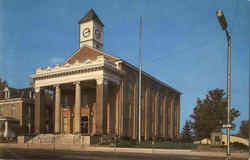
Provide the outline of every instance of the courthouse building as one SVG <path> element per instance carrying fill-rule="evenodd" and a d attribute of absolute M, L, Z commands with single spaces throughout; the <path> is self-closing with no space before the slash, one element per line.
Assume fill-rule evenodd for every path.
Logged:
<path fill-rule="evenodd" d="M 52 67 L 41 68 L 37 68 L 34 74 L 30 75 L 35 92 L 35 115 L 34 132 L 38 134 L 45 133 L 68 134 L 97 135 L 109 135 L 124 136 L 136 139 L 138 135 L 138 68 L 123 60 L 102 51 L 103 45 L 103 29 L 104 25 L 92 8 L 79 22 L 79 42 L 80 48 L 75 52 L 62 64 L 56 64 Z M 144 72 L 142 75 L 142 119 L 141 124 L 142 128 L 141 133 L 143 139 L 147 140 L 153 138 L 161 137 L 167 139 L 172 139 L 179 136 L 180 122 L 180 92 L 163 82 Z M 50 106 L 45 105 L 44 96 L 44 92 L 49 93 L 52 97 Z"/>

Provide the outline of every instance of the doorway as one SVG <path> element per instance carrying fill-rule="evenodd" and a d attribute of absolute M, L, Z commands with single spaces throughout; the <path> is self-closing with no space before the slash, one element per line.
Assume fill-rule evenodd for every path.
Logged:
<path fill-rule="evenodd" d="M 82 118 L 81 116 L 80 127 L 80 132 L 83 134 L 88 134 L 88 116 L 83 116 Z"/>

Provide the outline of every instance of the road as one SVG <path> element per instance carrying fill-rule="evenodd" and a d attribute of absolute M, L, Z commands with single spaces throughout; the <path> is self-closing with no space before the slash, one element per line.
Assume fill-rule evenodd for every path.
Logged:
<path fill-rule="evenodd" d="M 172 155 L 163 155 L 149 154 L 145 154 L 139 153 L 141 154 L 131 153 L 125 153 L 105 152 L 83 151 L 55 151 L 27 149 L 14 149 L 0 148 L 0 160 L 14 160 L 18 159 L 19 160 L 131 160 L 164 160 L 217 160 L 224 160 L 224 158 L 202 157 L 194 156 Z M 237 160 L 241 160 L 239 159 L 234 159 Z"/>

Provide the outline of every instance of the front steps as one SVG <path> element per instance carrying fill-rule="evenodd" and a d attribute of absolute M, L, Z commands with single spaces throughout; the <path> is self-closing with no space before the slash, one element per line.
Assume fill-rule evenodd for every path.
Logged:
<path fill-rule="evenodd" d="M 46 134 L 40 134 L 38 135 L 33 137 L 25 136 L 19 136 L 18 139 L 18 143 L 36 144 L 68 144 L 85 145 L 98 144 L 100 140 L 100 137 L 96 136 L 86 136 L 67 134 L 69 135 L 64 135 Z"/>

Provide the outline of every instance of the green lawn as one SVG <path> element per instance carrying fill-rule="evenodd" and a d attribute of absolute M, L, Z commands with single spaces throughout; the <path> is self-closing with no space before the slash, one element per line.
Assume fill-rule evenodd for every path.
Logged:
<path fill-rule="evenodd" d="M 157 142 L 154 144 L 153 144 L 150 142 L 142 142 L 141 144 L 137 144 L 134 142 L 123 140 L 121 140 L 119 145 L 116 147 L 125 147 L 144 148 L 153 148 L 172 149 L 183 149 L 205 151 L 215 151 L 222 152 L 226 151 L 227 146 L 210 145 L 204 144 L 195 144 L 189 143 L 175 142 L 171 142 L 167 141 Z M 240 145 L 234 145 L 236 144 L 230 146 L 231 150 L 231 151 L 238 152 L 244 152 L 248 151 L 248 147 Z"/>
<path fill-rule="evenodd" d="M 120 145 L 119 143 L 118 147 L 127 147 L 144 148 L 155 148 L 176 149 L 196 149 L 198 145 L 197 144 L 185 143 L 177 143 L 166 141 L 160 142 L 156 142 L 158 143 L 152 144 L 151 142 L 145 143 L 147 142 L 143 142 L 140 144 L 136 144 L 129 141 L 121 140 Z"/>

